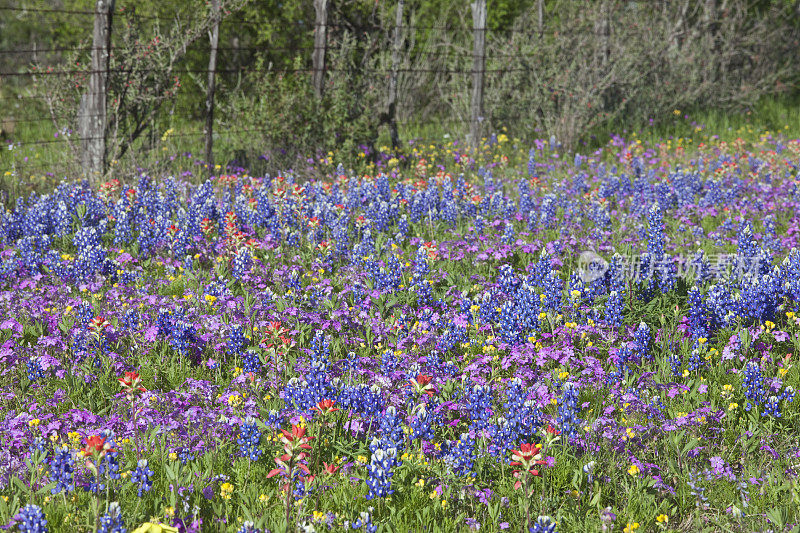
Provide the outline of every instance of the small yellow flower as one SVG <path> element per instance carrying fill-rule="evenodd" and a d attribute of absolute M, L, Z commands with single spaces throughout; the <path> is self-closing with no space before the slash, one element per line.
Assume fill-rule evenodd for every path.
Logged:
<path fill-rule="evenodd" d="M 728 411 L 732 411 L 738 408 L 738 403 L 734 402 L 731 402 L 728 407 Z"/>
<path fill-rule="evenodd" d="M 239 406 L 242 402 L 242 398 L 239 394 L 235 394 L 228 397 L 227 403 L 232 407 L 236 407 Z"/>
<path fill-rule="evenodd" d="M 632 476 L 637 476 L 640 472 L 640 470 L 638 466 L 634 464 L 633 464 L 628 468 L 628 473 Z"/>
<path fill-rule="evenodd" d="M 360 455 L 357 457 L 357 461 L 362 464 L 362 465 L 367 463 L 367 461 L 368 461 L 366 457 L 362 455 Z"/>
<path fill-rule="evenodd" d="M 169 458 L 174 461 L 175 460 L 177 460 L 178 456 L 176 452 L 172 452 L 169 454 Z"/>
<path fill-rule="evenodd" d="M 661 523 L 666 524 L 669 520 L 668 516 L 665 514 L 661 514 L 656 517 L 656 521 L 659 523 Z"/>
<path fill-rule="evenodd" d="M 269 498 L 268 496 L 262 493 L 259 497 L 258 499 L 260 503 L 265 504 L 268 502 Z"/>
<path fill-rule="evenodd" d="M 632 523 L 628 523 L 624 529 L 623 530 L 624 533 L 631 533 L 636 530 L 640 527 L 640 525 L 637 521 Z"/>
<path fill-rule="evenodd" d="M 217 297 L 209 294 L 206 294 L 204 297 L 205 301 L 209 303 L 210 304 L 214 303 L 217 299 Z"/>
<path fill-rule="evenodd" d="M 159 523 L 158 519 L 153 519 L 153 521 L 144 523 L 136 529 L 135 529 L 133 533 L 178 533 L 178 529 L 163 523 Z"/>
<path fill-rule="evenodd" d="M 173 507 L 166 507 L 164 511 L 164 513 L 167 517 L 171 518 L 174 516 L 175 512 L 175 508 Z"/>
<path fill-rule="evenodd" d="M 438 499 L 438 492 L 434 490 L 429 495 L 430 499 Z"/>
<path fill-rule="evenodd" d="M 229 500 L 233 491 L 233 485 L 228 482 L 221 484 L 220 491 L 220 496 L 225 500 Z"/>
<path fill-rule="evenodd" d="M 37 418 L 36 418 L 28 421 L 29 428 L 30 427 L 36 427 L 40 424 L 40 420 Z"/>

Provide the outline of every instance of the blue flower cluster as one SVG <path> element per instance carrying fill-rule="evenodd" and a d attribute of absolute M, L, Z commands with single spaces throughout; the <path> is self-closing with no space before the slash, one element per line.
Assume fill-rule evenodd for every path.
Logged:
<path fill-rule="evenodd" d="M 785 387 L 781 394 L 765 387 L 765 381 L 761 369 L 757 362 L 752 361 L 747 363 L 744 372 L 744 376 L 742 385 L 747 402 L 745 410 L 749 411 L 757 406 L 762 406 L 761 413 L 763 417 L 770 416 L 776 418 L 781 418 L 780 402 L 784 401 L 789 402 L 793 402 L 796 393 L 793 387 L 789 386 Z"/>
<path fill-rule="evenodd" d="M 70 492 L 75 489 L 74 476 L 75 460 L 68 446 L 57 448 L 49 459 L 48 467 L 51 479 L 57 484 L 51 490 L 52 495 L 62 492 L 60 491 Z"/>
<path fill-rule="evenodd" d="M 561 396 L 558 403 L 558 414 L 556 420 L 559 429 L 566 440 L 571 441 L 577 438 L 579 429 L 583 421 L 577 417 L 579 410 L 578 403 L 579 389 L 573 382 L 568 382 L 563 385 Z"/>
<path fill-rule="evenodd" d="M 48 533 L 47 521 L 43 512 L 39 506 L 32 504 L 28 504 L 19 511 L 15 518 L 18 522 L 17 526 L 20 532 L 21 533 Z"/>
<path fill-rule="evenodd" d="M 256 421 L 249 416 L 240 427 L 240 435 L 237 441 L 240 447 L 240 455 L 252 461 L 257 461 L 263 452 L 259 448 L 261 436 L 261 431 L 258 429 Z"/>
<path fill-rule="evenodd" d="M 131 474 L 131 483 L 138 484 L 138 496 L 141 498 L 143 492 L 149 492 L 152 487 L 152 480 L 150 479 L 154 472 L 149 468 L 147 459 L 142 459 L 137 462 L 137 466 Z"/>
<path fill-rule="evenodd" d="M 476 440 L 466 433 L 462 433 L 458 441 L 450 443 L 448 452 L 445 456 L 444 461 L 452 470 L 457 475 L 462 476 L 466 476 L 473 473 L 474 463 L 476 459 L 475 448 Z"/>
<path fill-rule="evenodd" d="M 98 533 L 126 533 L 127 530 L 124 526 L 124 522 L 122 516 L 121 509 L 118 502 L 111 502 L 108 507 L 108 511 L 100 518 L 99 522 Z"/>
<path fill-rule="evenodd" d="M 366 497 L 369 500 L 378 497 L 385 497 L 391 495 L 394 491 L 391 485 L 391 479 L 393 475 L 392 468 L 397 457 L 397 449 L 393 447 L 385 448 L 381 448 L 379 439 L 375 439 L 371 446 L 372 456 L 369 464 L 367 468 L 368 477 L 366 481 L 368 489 Z"/>

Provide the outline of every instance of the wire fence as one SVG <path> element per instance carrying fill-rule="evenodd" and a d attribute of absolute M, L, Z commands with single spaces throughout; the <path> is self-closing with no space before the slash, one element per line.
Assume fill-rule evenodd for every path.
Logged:
<path fill-rule="evenodd" d="M 468 88 L 502 81 L 516 74 L 533 75 L 543 59 L 534 52 L 516 52 L 508 47 L 473 48 L 473 36 L 480 34 L 500 41 L 563 38 L 597 33 L 597 28 L 578 24 L 566 31 L 548 27 L 493 27 L 485 22 L 474 24 L 403 24 L 399 29 L 404 43 L 401 62 L 389 61 L 389 51 L 398 44 L 392 38 L 395 28 L 373 23 L 348 24 L 335 21 L 323 24 L 330 42 L 347 32 L 354 35 L 358 46 L 378 48 L 384 53 L 383 60 L 364 65 L 318 64 L 314 58 L 320 50 L 330 50 L 329 42 L 324 45 L 233 45 L 229 43 L 214 47 L 215 52 L 228 55 L 257 54 L 262 58 L 279 57 L 280 61 L 257 63 L 246 57 L 242 62 L 225 61 L 217 68 L 198 67 L 197 57 L 207 57 L 213 48 L 201 38 L 189 45 L 195 59 L 171 64 L 168 69 L 114 59 L 108 69 L 92 69 L 89 59 L 93 52 L 106 50 L 91 44 L 35 47 L 29 43 L 0 50 L 0 79 L 17 88 L 17 94 L 3 94 L 0 83 L 0 134 L 7 147 L 0 156 L 0 174 L 12 165 L 27 172 L 49 173 L 60 156 L 71 150 L 74 161 L 84 145 L 107 137 L 81 134 L 81 119 L 107 118 L 107 113 L 91 113 L 76 105 L 72 110 L 54 109 L 56 94 L 44 92 L 37 84 L 43 80 L 75 81 L 77 92 L 84 89 L 87 80 L 97 73 L 118 81 L 126 76 L 144 83 L 145 77 L 178 77 L 182 86 L 190 79 L 199 84 L 209 76 L 228 76 L 227 80 L 256 75 L 272 76 L 307 75 L 309 85 L 314 75 L 346 77 L 356 74 L 374 79 L 377 91 L 389 91 L 382 84 L 387 81 L 415 77 L 444 78 L 453 86 Z M 235 143 L 246 137 L 272 133 L 268 128 L 242 127 L 232 116 L 214 116 L 212 121 L 213 137 L 205 121 L 209 109 L 200 101 L 201 92 L 195 87 L 191 98 L 167 97 L 152 119 L 153 125 L 140 135 L 134 149 L 137 154 L 149 153 L 165 146 L 162 136 L 172 141 L 171 148 L 184 148 L 201 153 L 207 139 L 228 139 Z M 474 134 L 475 123 L 483 123 L 488 114 L 495 123 L 518 120 L 518 116 L 504 112 L 463 110 L 436 119 L 412 111 L 381 120 L 380 128 L 390 124 L 394 127 L 409 128 L 431 123 L 443 130 Z M 92 10 L 76 10 L 41 7 L 0 6 L 0 17 L 17 18 L 44 16 L 78 17 L 85 22 L 86 36 L 90 35 L 93 21 L 99 14 Z M 112 17 L 167 22 L 183 15 L 176 13 L 140 14 L 127 5 L 117 8 Z M 228 28 L 257 30 L 263 23 L 234 14 L 222 18 L 218 24 Z M 412 43 L 422 33 L 441 33 L 452 41 L 440 48 L 430 49 Z M 312 21 L 294 21 L 289 31 L 304 32 L 305 39 L 318 32 L 322 24 Z M 126 51 L 133 54 L 153 51 L 153 42 L 126 43 Z M 538 79 L 538 83 L 549 84 L 553 79 Z M 440 94 L 430 97 L 445 100 L 449 96 Z M 442 141 L 438 139 L 419 139 L 423 142 Z M 179 130 L 165 135 L 174 126 Z M 300 57 L 299 64 L 289 61 Z"/>
<path fill-rule="evenodd" d="M 77 110 L 67 116 L 54 115 L 52 111 L 45 109 L 55 96 L 26 88 L 17 94 L 0 94 L 0 118 L 3 136 L 8 148 L 6 154 L 22 147 L 43 148 L 66 145 L 79 146 L 84 142 L 98 140 L 96 136 L 81 136 L 75 131 L 82 118 L 106 117 L 105 114 L 88 113 Z M 0 78 L 4 80 L 18 80 L 18 86 L 35 80 L 54 77 L 86 80 L 94 74 L 139 76 L 163 74 L 162 69 L 138 65 L 112 66 L 107 70 L 91 70 L 88 58 L 97 48 L 89 44 L 77 46 L 34 46 L 28 45 L 0 50 Z M 464 84 L 469 83 L 468 77 L 476 74 L 500 77 L 513 72 L 524 72 L 529 68 L 511 67 L 475 68 L 473 51 L 445 49 L 441 50 L 419 50 L 414 52 L 415 66 L 397 65 L 384 67 L 364 66 L 357 68 L 360 74 L 382 79 L 405 74 L 416 75 L 464 76 Z M 191 124 L 200 124 L 207 111 L 201 107 L 184 107 L 166 104 L 161 116 L 182 121 L 182 131 L 169 135 L 170 139 L 200 140 L 207 135 L 207 127 L 199 125 L 192 131 L 185 131 Z M 404 24 L 401 31 L 408 35 L 423 32 L 461 33 L 467 36 L 476 31 L 503 35 L 540 35 L 536 31 L 522 28 L 499 30 L 488 27 L 471 27 L 446 24 Z M 10 17 L 72 16 L 85 17 L 87 36 L 97 12 L 90 10 L 64 9 L 47 7 L 0 6 L 0 16 L 4 12 Z M 227 66 L 213 69 L 214 75 L 275 75 L 312 74 L 320 69 L 314 66 L 255 66 L 251 65 Z M 314 46 L 239 46 L 224 45 L 215 47 L 217 52 L 243 54 L 254 53 L 310 56 L 319 48 Z M 356 30 L 361 35 L 389 31 L 385 26 L 370 23 L 353 26 L 334 22 L 324 24 L 328 32 Z M 129 6 L 121 6 L 113 13 L 113 17 L 124 17 L 155 21 L 172 19 L 176 13 L 140 14 Z M 258 27 L 261 23 L 235 14 L 221 19 L 220 24 L 244 28 Z M 211 71 L 207 68 L 183 66 L 169 70 L 170 76 L 208 76 Z M 461 128 L 467 124 L 468 117 L 450 117 L 436 121 L 440 125 Z M 331 75 L 351 74 L 354 69 L 325 65 L 324 72 Z M 320 23 L 297 21 L 296 26 L 300 31 L 314 32 L 320 28 Z M 84 58 L 85 67 L 65 66 L 63 59 L 67 55 Z M 392 121 L 401 128 L 423 122 L 412 117 Z M 208 43 L 198 42 L 192 45 L 192 50 L 206 55 L 211 49 Z M 152 43 L 142 42 L 128 47 L 128 51 L 146 51 L 152 47 Z M 236 127 L 236 134 L 265 133 L 266 129 Z M 158 144 L 156 136 L 152 135 L 136 149 L 143 150 Z M 26 59 L 37 64 L 9 70 L 8 66 Z M 513 59 L 524 55 L 503 53 L 492 57 Z M 44 61 L 55 61 L 55 65 L 43 66 Z M 24 165 L 29 168 L 36 162 L 27 160 Z M 25 137 L 25 142 L 15 142 L 15 137 Z M 214 134 L 218 137 L 228 134 L 224 130 Z M 41 166 L 49 164 L 46 159 Z"/>

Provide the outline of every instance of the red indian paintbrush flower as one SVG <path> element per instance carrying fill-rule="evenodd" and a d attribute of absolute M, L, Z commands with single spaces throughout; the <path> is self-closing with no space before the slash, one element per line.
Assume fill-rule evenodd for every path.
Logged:
<path fill-rule="evenodd" d="M 311 450 L 311 446 L 308 443 L 315 437 L 306 436 L 306 428 L 297 425 L 293 425 L 291 431 L 281 429 L 281 440 L 284 444 L 284 453 L 275 457 L 277 467 L 269 472 L 266 477 L 270 478 L 277 475 L 281 475 L 286 477 L 287 481 L 283 486 L 283 490 L 287 490 L 290 486 L 290 481 L 296 469 L 304 472 L 306 481 L 308 481 L 313 478 L 307 465 L 301 462 L 311 455 L 304 450 Z"/>
<path fill-rule="evenodd" d="M 107 443 L 105 438 L 95 435 L 86 438 L 85 447 L 80 450 L 84 456 L 96 458 L 97 460 L 101 460 L 107 452 L 115 452 L 116 450 L 112 449 L 110 443 Z"/>
<path fill-rule="evenodd" d="M 540 444 L 535 444 L 523 443 L 518 450 L 512 450 L 512 455 L 515 460 L 509 464 L 513 466 L 520 466 L 521 469 L 513 471 L 513 476 L 519 480 L 515 483 L 515 489 L 518 489 L 522 486 L 522 482 L 519 478 L 526 473 L 536 476 L 540 475 L 538 469 L 534 468 L 537 465 L 546 464 L 546 461 L 542 460 L 541 450 L 542 448 Z"/>
<path fill-rule="evenodd" d="M 324 472 L 329 475 L 333 475 L 341 468 L 333 464 L 329 464 L 323 461 L 324 468 Z"/>
<path fill-rule="evenodd" d="M 341 410 L 332 406 L 336 405 L 335 404 L 335 400 L 325 399 L 317 403 L 317 405 L 311 409 L 317 411 L 324 415 Z"/>
<path fill-rule="evenodd" d="M 133 371 L 129 371 L 124 373 L 123 377 L 118 378 L 118 381 L 125 392 L 130 396 L 137 390 L 144 393 L 146 389 L 140 385 L 141 379 L 138 373 Z"/>
<path fill-rule="evenodd" d="M 99 337 L 106 328 L 110 327 L 110 323 L 102 316 L 96 316 L 91 320 L 89 324 L 89 328 L 95 337 Z"/>
<path fill-rule="evenodd" d="M 420 395 L 424 393 L 430 396 L 434 395 L 434 388 L 431 383 L 432 379 L 432 376 L 420 374 L 414 379 L 409 380 L 409 384 L 415 388 L 416 392 Z"/>

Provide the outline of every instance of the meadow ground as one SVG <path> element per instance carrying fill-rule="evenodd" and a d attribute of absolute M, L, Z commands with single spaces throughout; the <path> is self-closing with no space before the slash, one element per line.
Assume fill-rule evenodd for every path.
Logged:
<path fill-rule="evenodd" d="M 800 529 L 800 414 L 794 396 L 800 381 L 800 284 L 799 219 L 800 141 L 783 134 L 745 131 L 740 138 L 674 138 L 668 141 L 619 136 L 589 154 L 566 153 L 546 139 L 527 145 L 499 134 L 472 152 L 456 141 L 411 144 L 398 153 L 382 149 L 359 174 L 336 167 L 336 153 L 311 163 L 331 178 L 301 183 L 290 174 L 257 178 L 234 170 L 197 185 L 198 164 L 182 154 L 173 158 L 173 173 L 98 184 L 65 184 L 21 200 L 0 217 L 0 336 L 1 386 L 0 523 L 20 531 L 534 531 L 784 531 Z"/>

